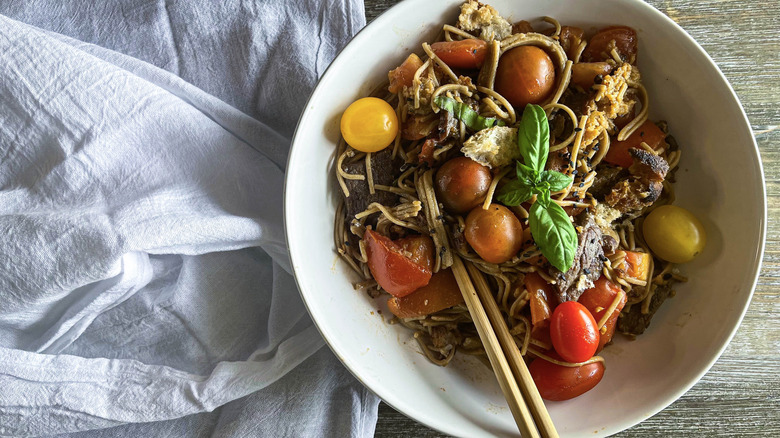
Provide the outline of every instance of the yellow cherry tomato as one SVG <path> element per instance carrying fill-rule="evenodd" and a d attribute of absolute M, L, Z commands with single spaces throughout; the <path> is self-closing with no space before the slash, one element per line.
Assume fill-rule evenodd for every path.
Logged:
<path fill-rule="evenodd" d="M 353 148 L 363 152 L 377 152 L 383 149 L 393 142 L 398 132 L 398 119 L 394 108 L 382 99 L 371 97 L 366 97 L 353 102 L 345 111 L 342 116 L 340 126 L 342 135 L 347 143 Z"/>
<path fill-rule="evenodd" d="M 690 261 L 704 250 L 706 243 L 706 234 L 703 226 L 699 220 L 686 209 L 672 205 L 664 205 L 653 210 L 645 219 L 643 225 L 643 233 L 645 241 L 653 252 L 660 258 L 673 263 L 684 263 Z"/>

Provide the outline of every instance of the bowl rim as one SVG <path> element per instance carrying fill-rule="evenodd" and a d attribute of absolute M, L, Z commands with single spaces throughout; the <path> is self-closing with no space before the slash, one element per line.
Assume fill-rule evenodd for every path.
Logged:
<path fill-rule="evenodd" d="M 314 317 L 295 269 L 290 243 L 288 206 L 292 202 L 288 188 L 293 151 L 301 125 L 306 117 L 310 103 L 319 90 L 323 80 L 344 51 L 366 30 L 381 27 L 388 14 L 410 3 L 421 2 L 426 0 L 401 0 L 381 13 L 357 32 L 339 51 L 323 72 L 307 99 L 296 125 L 291 141 L 286 164 L 283 192 L 283 215 L 285 234 L 285 241 L 290 259 L 293 276 L 301 298 L 315 326 L 329 348 L 350 373 L 367 389 L 396 411 L 413 420 L 442 433 L 451 433 L 444 421 L 436 422 L 429 417 L 409 414 L 407 409 L 402 409 L 403 402 L 394 397 L 392 391 L 374 388 L 355 372 L 350 365 L 352 361 L 341 354 L 326 335 L 326 331 Z M 607 437 L 637 425 L 667 408 L 693 387 L 712 367 L 721 356 L 733 339 L 743 320 L 752 300 L 762 268 L 766 242 L 767 206 L 766 181 L 760 151 L 754 133 L 750 138 L 759 173 L 761 192 L 761 214 L 759 226 L 759 244 L 756 255 L 756 261 L 749 292 L 740 313 L 739 317 L 717 352 L 699 372 L 684 385 L 660 400 L 653 408 L 636 415 L 627 421 L 617 423 L 601 430 Z M 738 96 L 729 81 L 709 54 L 686 30 L 665 14 L 653 6 L 641 0 L 624 0 L 645 9 L 647 13 L 653 15 L 667 25 L 675 27 L 704 57 L 726 87 L 739 108 L 743 123 L 753 133 L 750 121 Z"/>

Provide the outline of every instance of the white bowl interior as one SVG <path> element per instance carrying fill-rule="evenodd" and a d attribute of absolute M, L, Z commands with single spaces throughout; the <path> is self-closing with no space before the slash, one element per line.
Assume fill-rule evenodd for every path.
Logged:
<path fill-rule="evenodd" d="M 663 305 L 646 333 L 631 342 L 618 335 L 615 344 L 603 351 L 608 369 L 603 380 L 595 389 L 571 401 L 546 403 L 561 436 L 605 436 L 627 428 L 662 410 L 690 388 L 711 366 L 731 339 L 748 305 L 761 263 L 765 228 L 765 198 L 762 169 L 749 124 L 731 88 L 703 50 L 688 35 L 661 13 L 638 0 L 566 1 L 534 0 L 496 0 L 489 2 L 510 20 L 536 20 L 545 15 L 591 30 L 608 24 L 625 24 L 637 29 L 640 41 L 639 66 L 651 100 L 651 120 L 666 119 L 683 152 L 676 185 L 677 203 L 696 213 L 708 231 L 708 247 L 696 261 L 680 267 L 691 280 L 677 287 L 677 295 Z M 313 318 L 330 347 L 359 380 L 396 409 L 433 428 L 457 436 L 515 436 L 517 431 L 492 372 L 474 358 L 458 357 L 447 369 L 433 365 L 420 353 L 407 328 L 384 323 L 388 313 L 383 299 L 373 300 L 350 285 L 356 279 L 334 251 L 332 238 L 335 209 L 339 195 L 332 170 L 341 113 L 353 100 L 367 94 L 411 51 L 419 51 L 419 43 L 434 38 L 443 23 L 456 19 L 458 1 L 407 0 L 386 12 L 355 37 L 325 73 L 301 117 L 288 163 L 285 204 L 289 248 L 300 291 Z"/>

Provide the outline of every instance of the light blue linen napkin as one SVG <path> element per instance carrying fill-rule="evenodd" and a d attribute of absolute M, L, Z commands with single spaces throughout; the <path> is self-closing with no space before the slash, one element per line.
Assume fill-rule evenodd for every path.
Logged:
<path fill-rule="evenodd" d="M 378 400 L 349 375 L 324 344 L 300 302 L 287 258 L 282 223 L 283 172 L 292 131 L 311 89 L 334 55 L 364 23 L 361 0 L 178 2 L 127 0 L 116 2 L 66 2 L 38 0 L 0 2 L 0 110 L 0 436 L 40 436 L 77 432 L 84 436 L 363 436 L 373 434 Z"/>

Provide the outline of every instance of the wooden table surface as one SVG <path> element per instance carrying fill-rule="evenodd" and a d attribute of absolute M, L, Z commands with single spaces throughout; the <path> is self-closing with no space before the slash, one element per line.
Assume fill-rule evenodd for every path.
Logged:
<path fill-rule="evenodd" d="M 780 437 L 780 230 L 777 226 L 780 216 L 780 3 L 776 0 L 649 0 L 648 2 L 674 20 L 699 42 L 715 61 L 729 80 L 739 97 L 751 122 L 763 159 L 768 195 L 768 229 L 764 261 L 755 295 L 740 328 L 727 350 L 702 380 L 671 406 L 646 421 L 617 435 L 621 437 L 673 437 L 747 436 Z M 421 437 L 444 436 L 408 418 L 384 404 L 380 404 L 375 436 L 379 438 L 400 436 Z M 398 0 L 365 0 L 366 15 L 369 22 Z"/>

